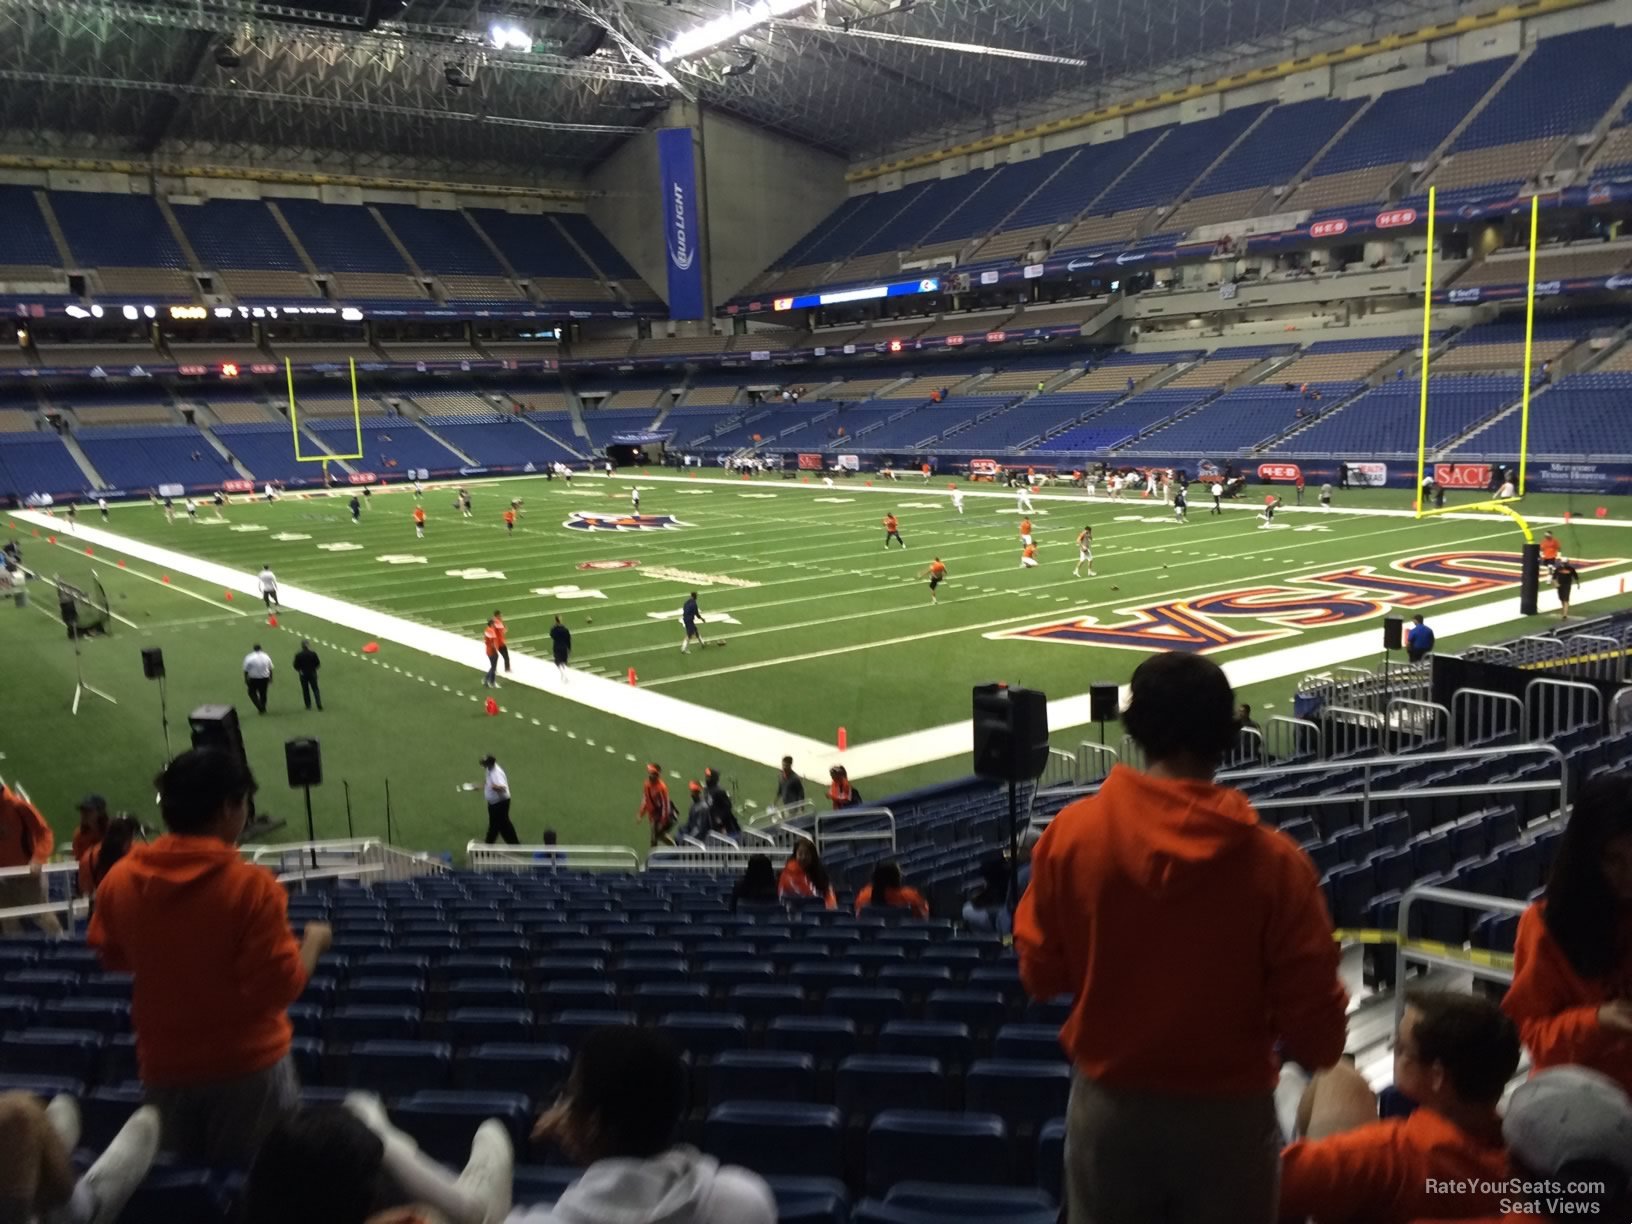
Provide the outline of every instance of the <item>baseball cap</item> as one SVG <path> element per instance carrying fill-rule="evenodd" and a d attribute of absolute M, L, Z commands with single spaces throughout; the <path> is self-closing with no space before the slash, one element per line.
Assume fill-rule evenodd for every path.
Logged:
<path fill-rule="evenodd" d="M 107 802 L 104 796 L 96 793 L 91 793 L 83 797 L 77 805 L 77 811 L 107 811 Z"/>
<path fill-rule="evenodd" d="M 1601 1073 L 1579 1066 L 1561 1066 L 1537 1072 L 1511 1095 L 1502 1132 L 1514 1156 L 1528 1169 L 1539 1174 L 1552 1174 L 1575 1162 L 1596 1161 L 1611 1164 L 1632 1179 L 1632 1098 L 1613 1080 Z"/>
<path fill-rule="evenodd" d="M 688 783 L 688 788 L 690 792 L 699 792 L 703 789 L 701 783 L 693 780 Z"/>

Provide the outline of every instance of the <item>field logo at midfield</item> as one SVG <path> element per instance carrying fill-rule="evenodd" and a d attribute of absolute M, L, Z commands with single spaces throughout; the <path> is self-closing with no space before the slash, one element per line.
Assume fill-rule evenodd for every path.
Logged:
<path fill-rule="evenodd" d="M 617 532 L 663 530 L 691 526 L 671 515 L 621 514 L 611 513 L 573 512 L 562 525 L 570 529 L 585 531 L 608 531 Z"/>
<path fill-rule="evenodd" d="M 1381 573 L 1373 566 L 1349 566 L 1299 577 L 1286 584 L 1260 585 L 1118 609 L 1127 619 L 1112 624 L 1090 617 L 991 632 L 983 636 L 996 640 L 1027 640 L 1147 651 L 1162 650 L 1210 653 L 1294 636 L 1306 630 L 1336 626 L 1382 616 L 1396 609 L 1414 610 L 1520 584 L 1520 554 L 1500 552 L 1444 552 L 1398 560 Z M 1609 558 L 1576 563 L 1581 570 L 1625 563 Z"/>

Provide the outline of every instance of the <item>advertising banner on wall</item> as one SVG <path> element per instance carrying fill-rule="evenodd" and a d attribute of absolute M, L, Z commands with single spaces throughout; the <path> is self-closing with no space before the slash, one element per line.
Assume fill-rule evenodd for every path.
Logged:
<path fill-rule="evenodd" d="M 656 133 L 658 141 L 670 314 L 676 320 L 699 320 L 705 317 L 702 258 L 699 248 L 700 226 L 692 128 L 664 128 Z"/>
<path fill-rule="evenodd" d="M 1365 461 L 1357 462 L 1352 461 L 1347 463 L 1348 484 L 1352 487 L 1384 487 L 1388 484 L 1389 472 L 1387 466 L 1380 462 Z"/>

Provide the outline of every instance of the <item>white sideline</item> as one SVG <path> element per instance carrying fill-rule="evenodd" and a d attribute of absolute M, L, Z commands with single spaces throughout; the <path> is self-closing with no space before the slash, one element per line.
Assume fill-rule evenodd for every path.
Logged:
<path fill-rule="evenodd" d="M 576 669 L 565 683 L 551 661 L 512 652 L 513 668 L 504 681 L 528 687 L 775 768 L 786 753 L 806 760 L 831 751 L 828 745 L 647 689 L 597 677 Z M 280 582 L 278 591 L 281 608 L 315 616 L 379 641 L 406 647 L 476 670 L 482 653 L 479 641 Z M 62 521 L 37 511 L 15 511 L 16 519 L 189 576 L 255 599 L 261 598 L 256 575 L 82 524 L 69 533 Z"/>
<path fill-rule="evenodd" d="M 852 779 L 859 780 L 971 753 L 973 733 L 967 719 L 850 747 L 842 754 L 829 744 L 663 694 L 574 670 L 570 681 L 562 683 L 552 662 L 512 651 L 514 670 L 505 680 L 773 768 L 786 753 L 795 756 L 807 776 L 821 777 L 832 764 L 844 763 Z M 383 642 L 388 642 L 479 670 L 480 646 L 475 640 L 279 582 L 280 603 L 289 610 L 306 613 Z M 258 599 L 260 590 L 255 575 L 81 523 L 70 532 L 61 519 L 31 509 L 9 512 L 14 518 Z M 1221 664 L 1236 688 L 1305 674 L 1377 654 L 1377 622 L 1339 637 L 1290 646 Z M 1515 596 L 1434 616 L 1432 625 L 1440 638 L 1490 628 L 1519 618 Z M 1049 701 L 1049 725 L 1052 732 L 1090 725 L 1088 694 Z M 1623 575 L 1611 575 L 1582 582 L 1572 601 L 1572 609 L 1622 594 Z M 1403 510 L 1370 513 L 1415 517 Z M 1467 515 L 1486 522 L 1486 515 Z"/>

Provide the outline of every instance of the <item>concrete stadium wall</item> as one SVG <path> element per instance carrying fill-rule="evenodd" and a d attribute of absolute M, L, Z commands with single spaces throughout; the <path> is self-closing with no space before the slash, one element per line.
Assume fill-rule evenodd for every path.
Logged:
<path fill-rule="evenodd" d="M 650 132 L 629 138 L 609 158 L 590 173 L 587 184 L 593 193 L 585 211 L 660 298 L 667 299 L 667 271 L 660 196 L 661 188 L 655 135 Z M 677 115 L 672 121 L 663 120 L 654 126 L 679 125 L 684 119 Z"/>
<path fill-rule="evenodd" d="M 706 108 L 702 113 L 704 197 L 708 211 L 707 230 L 712 287 L 716 301 L 723 301 L 739 291 L 846 199 L 845 162 L 841 158 Z"/>

